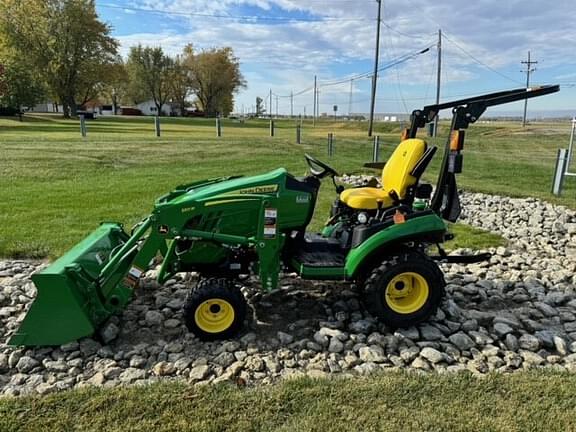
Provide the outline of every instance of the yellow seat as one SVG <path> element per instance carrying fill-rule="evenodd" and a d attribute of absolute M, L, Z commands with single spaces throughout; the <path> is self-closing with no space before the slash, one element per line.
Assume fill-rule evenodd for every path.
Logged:
<path fill-rule="evenodd" d="M 394 203 L 394 199 L 391 196 L 391 192 L 395 192 L 400 200 L 405 197 L 408 187 L 413 186 L 419 180 L 410 174 L 426 151 L 426 143 L 420 139 L 408 139 L 400 143 L 386 163 L 382 172 L 382 188 L 362 187 L 364 188 L 351 188 L 344 191 L 340 194 L 340 200 L 348 206 L 355 209 L 360 209 L 373 210 L 378 209 L 379 205 L 383 208 L 391 207 Z"/>

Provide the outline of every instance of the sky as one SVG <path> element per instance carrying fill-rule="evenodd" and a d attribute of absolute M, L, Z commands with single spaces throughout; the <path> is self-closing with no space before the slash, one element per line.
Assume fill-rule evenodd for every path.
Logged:
<path fill-rule="evenodd" d="M 371 78 L 358 76 L 371 74 L 374 67 L 377 4 L 375 0 L 95 0 L 101 18 L 113 27 L 113 35 L 119 40 L 123 56 L 133 44 L 161 46 L 168 54 L 176 55 L 190 42 L 197 50 L 226 46 L 233 47 L 248 85 L 235 96 L 235 111 L 252 111 L 257 96 L 264 98 L 268 109 L 268 94 L 272 90 L 272 110 L 281 114 L 312 114 L 314 75 L 318 78 L 320 113 L 333 114 L 334 104 L 340 114 L 369 112 Z M 539 0 L 479 0 L 468 2 L 460 0 L 382 0 L 382 22 L 380 40 L 380 56 L 376 108 L 377 113 L 407 113 L 435 101 L 436 85 L 438 29 L 443 31 L 442 47 L 441 102 L 494 91 L 526 87 L 526 65 L 521 64 L 530 50 L 532 59 L 538 61 L 531 78 L 531 85 L 561 83 L 560 93 L 530 100 L 529 110 L 534 117 L 545 111 L 563 111 L 576 114 L 576 27 L 574 23 L 574 0 L 543 1 Z M 519 102 L 494 108 L 490 112 L 520 113 L 524 105 Z M 429 46 L 428 52 L 416 54 Z"/>

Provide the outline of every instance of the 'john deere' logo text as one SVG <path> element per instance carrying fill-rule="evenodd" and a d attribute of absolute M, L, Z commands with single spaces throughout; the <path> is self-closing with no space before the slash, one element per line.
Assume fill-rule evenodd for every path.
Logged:
<path fill-rule="evenodd" d="M 278 185 L 262 185 L 264 186 L 259 186 L 238 190 L 237 193 L 244 194 L 252 194 L 269 193 L 273 193 L 277 191 L 278 189 Z"/>

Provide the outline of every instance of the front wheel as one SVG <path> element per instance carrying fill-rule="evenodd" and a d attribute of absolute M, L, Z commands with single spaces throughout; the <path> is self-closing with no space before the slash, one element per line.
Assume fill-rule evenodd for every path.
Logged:
<path fill-rule="evenodd" d="M 184 318 L 187 328 L 201 340 L 206 341 L 229 338 L 235 336 L 241 329 L 246 316 L 247 306 L 246 300 L 240 290 L 231 280 L 222 278 L 201 279 L 189 296 L 184 307 Z"/>
<path fill-rule="evenodd" d="M 443 297 L 445 284 L 443 275 L 436 263 L 424 256 L 413 254 L 400 255 L 384 262 L 371 273 L 365 284 L 365 300 L 366 308 L 381 321 L 394 328 L 407 328 L 418 324 L 426 320 L 435 313 Z"/>

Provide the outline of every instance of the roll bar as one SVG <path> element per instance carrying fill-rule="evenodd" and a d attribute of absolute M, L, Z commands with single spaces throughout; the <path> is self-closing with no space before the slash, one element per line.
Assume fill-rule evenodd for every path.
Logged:
<path fill-rule="evenodd" d="M 434 195 L 431 202 L 431 208 L 446 220 L 453 222 L 457 220 L 460 214 L 460 205 L 456 183 L 455 174 L 460 173 L 462 169 L 462 152 L 465 135 L 464 131 L 471 124 L 476 122 L 486 110 L 489 107 L 545 95 L 560 91 L 560 85 L 546 85 L 537 87 L 523 88 L 487 94 L 440 104 L 429 105 L 420 110 L 414 110 L 410 117 L 410 125 L 403 135 L 404 139 L 416 137 L 417 131 L 428 123 L 434 120 L 441 110 L 452 108 L 453 114 L 450 131 L 445 147 L 440 173 Z"/>

